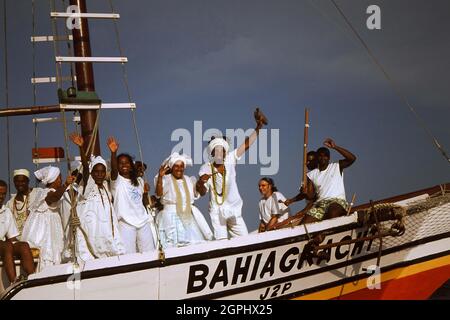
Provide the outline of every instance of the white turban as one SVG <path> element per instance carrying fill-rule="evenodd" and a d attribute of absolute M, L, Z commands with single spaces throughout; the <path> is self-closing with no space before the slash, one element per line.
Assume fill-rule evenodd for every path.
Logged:
<path fill-rule="evenodd" d="M 218 146 L 224 147 L 225 153 L 227 153 L 229 149 L 229 145 L 227 141 L 225 139 L 221 138 L 214 138 L 214 139 L 210 141 L 208 146 L 209 150 L 209 154 L 211 154 L 214 149 Z"/>
<path fill-rule="evenodd" d="M 71 172 L 78 170 L 80 170 L 81 166 L 81 162 L 77 160 L 75 160 L 70 162 L 70 168 Z"/>
<path fill-rule="evenodd" d="M 104 165 L 106 170 L 107 168 L 107 164 L 105 160 L 100 156 L 93 156 L 92 154 L 90 162 L 90 170 L 89 170 L 91 173 L 95 165 L 100 164 Z"/>
<path fill-rule="evenodd" d="M 168 165 L 171 169 L 175 163 L 179 161 L 183 162 L 185 166 L 192 166 L 193 164 L 191 157 L 185 154 L 181 154 L 181 155 L 177 152 L 173 152 L 163 163 L 163 165 Z"/>
<path fill-rule="evenodd" d="M 42 184 L 46 185 L 52 183 L 57 179 L 60 174 L 60 169 L 56 167 L 51 166 L 47 166 L 34 172 L 34 174 L 39 181 L 41 181 Z"/>
<path fill-rule="evenodd" d="M 18 169 L 13 171 L 13 177 L 20 175 L 23 175 L 27 177 L 28 179 L 30 176 L 30 172 L 26 169 Z"/>

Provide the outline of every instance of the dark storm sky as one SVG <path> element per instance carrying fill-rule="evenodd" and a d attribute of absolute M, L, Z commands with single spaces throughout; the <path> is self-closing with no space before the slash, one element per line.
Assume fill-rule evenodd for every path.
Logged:
<path fill-rule="evenodd" d="M 357 154 L 358 160 L 345 174 L 347 198 L 356 193 L 358 203 L 404 193 L 450 181 L 449 163 L 439 154 L 413 116 L 370 60 L 343 22 L 330 1 L 247 0 L 196 1 L 190 0 L 156 1 L 131 0 L 113 2 L 121 16 L 119 24 L 122 45 L 129 60 L 127 67 L 132 97 L 139 107 L 137 113 L 145 160 L 150 166 L 149 177 L 153 177 L 159 165 L 175 145 L 170 139 L 173 129 L 184 128 L 193 131 L 194 120 L 203 120 L 203 128 L 250 128 L 254 126 L 252 113 L 255 106 L 260 106 L 269 118 L 269 128 L 280 129 L 280 170 L 274 178 L 281 192 L 292 197 L 299 187 L 300 162 L 302 151 L 304 106 L 310 106 L 310 148 L 317 149 L 326 137 L 333 137 L 337 143 Z M 445 0 L 422 1 L 400 0 L 391 1 L 337 0 L 341 7 L 445 149 L 450 149 L 450 61 L 450 3 Z M 33 101 L 30 80 L 32 72 L 32 48 L 29 38 L 32 33 L 31 1 L 7 1 L 8 15 L 8 53 L 10 106 L 30 105 Z M 115 135 L 121 143 L 121 150 L 138 155 L 129 111 L 104 111 L 101 117 L 100 132 L 103 154 L 107 155 L 105 142 L 107 135 Z M 34 128 L 30 117 L 10 118 L 12 147 L 10 155 L 14 168 L 26 167 L 32 170 L 31 149 L 34 143 Z M 240 165 L 238 169 L 238 183 L 244 202 L 244 217 L 250 229 L 257 228 L 257 185 L 261 165 Z M 124 102 L 128 99 L 122 82 L 120 65 L 95 65 L 96 90 L 104 102 Z M 112 21 L 94 21 L 90 24 L 93 56 L 119 56 Z M 36 44 L 36 76 L 50 76 L 55 74 L 52 45 Z M 62 126 L 56 123 L 40 126 L 39 141 L 40 146 L 64 146 Z M 48 1 L 37 1 L 36 30 L 38 35 L 51 35 Z M 367 30 L 366 25 L 366 8 L 373 3 L 381 7 L 381 30 Z M 0 119 L 0 178 L 7 179 L 5 119 Z M 39 85 L 37 93 L 37 104 L 56 103 L 55 85 Z M 109 12 L 108 0 L 87 1 L 90 12 Z M 4 105 L 4 67 L 2 63 L 0 96 Z M 203 213 L 207 214 L 207 201 L 202 199 L 198 204 Z M 196 176 L 200 165 L 187 169 L 187 174 Z M 337 161 L 339 155 L 333 152 L 331 157 Z M 4 42 L 2 37 L 2 61 L 4 57 Z M 3 16 L 0 29 L 3 36 Z M 58 31 L 63 32 L 63 20 Z M 293 208 L 301 209 L 302 202 Z"/>

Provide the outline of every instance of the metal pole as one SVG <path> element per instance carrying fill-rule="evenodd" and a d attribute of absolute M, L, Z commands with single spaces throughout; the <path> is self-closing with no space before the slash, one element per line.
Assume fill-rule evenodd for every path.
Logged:
<path fill-rule="evenodd" d="M 72 29 L 73 38 L 74 55 L 78 57 L 91 57 L 91 50 L 89 32 L 88 22 L 86 18 L 80 18 L 80 27 Z M 77 87 L 78 91 L 95 91 L 93 65 L 89 62 L 77 62 L 75 63 L 77 82 Z M 80 115 L 81 133 L 84 139 L 85 147 L 87 147 L 93 135 L 95 123 L 98 111 L 94 110 L 80 110 Z M 70 0 L 70 5 L 74 5 L 78 6 L 80 13 L 87 13 L 86 0 Z M 93 143 L 93 155 L 100 155 L 99 133 L 98 132 Z"/>
<path fill-rule="evenodd" d="M 304 135 L 303 155 L 302 174 L 302 180 L 303 192 L 306 192 L 307 172 L 307 168 L 306 166 L 307 160 L 307 155 L 308 139 L 309 119 L 309 112 L 308 108 L 305 108 L 305 114 Z"/>

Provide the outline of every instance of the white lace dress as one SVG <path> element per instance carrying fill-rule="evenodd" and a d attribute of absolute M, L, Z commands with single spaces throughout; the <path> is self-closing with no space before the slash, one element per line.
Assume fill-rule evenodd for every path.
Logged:
<path fill-rule="evenodd" d="M 64 246 L 64 240 L 62 224 L 59 212 L 59 201 L 49 206 L 44 199 L 50 191 L 55 191 L 55 189 L 46 188 L 46 189 L 35 188 L 36 195 L 34 201 L 29 204 L 30 213 L 24 224 L 21 240 L 29 243 L 30 247 L 40 249 L 39 270 L 41 270 L 47 266 L 58 264 L 61 262 L 61 256 Z"/>
<path fill-rule="evenodd" d="M 89 177 L 85 192 L 80 187 L 79 194 L 79 200 L 77 208 L 77 212 L 80 220 L 81 226 L 86 233 L 92 248 L 93 252 L 97 258 L 101 258 L 118 255 L 125 254 L 125 248 L 118 227 L 118 222 L 114 207 L 112 204 L 111 193 L 106 182 L 102 187 L 97 186 L 92 178 L 93 177 Z M 80 258 L 85 261 L 94 259 L 87 245 L 85 238 L 81 232 L 77 232 L 77 253 Z"/>

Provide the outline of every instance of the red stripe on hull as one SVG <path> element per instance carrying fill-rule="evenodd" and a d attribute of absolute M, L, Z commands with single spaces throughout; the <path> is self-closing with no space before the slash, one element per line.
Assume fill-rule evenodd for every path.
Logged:
<path fill-rule="evenodd" d="M 423 300 L 427 299 L 450 278 L 450 265 L 445 266 L 433 269 L 402 278 L 389 280 L 381 283 L 381 289 L 373 289 L 371 290 L 367 288 L 347 294 L 341 296 L 335 299 L 346 300 Z"/>

